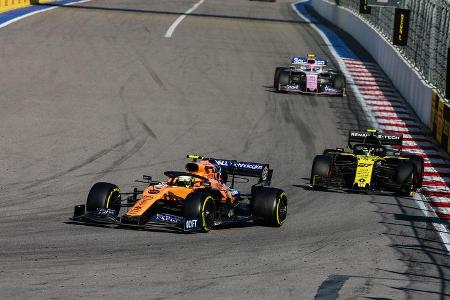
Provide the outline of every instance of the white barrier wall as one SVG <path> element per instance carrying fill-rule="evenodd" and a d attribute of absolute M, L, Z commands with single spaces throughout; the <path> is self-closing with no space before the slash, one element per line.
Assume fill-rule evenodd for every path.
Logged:
<path fill-rule="evenodd" d="M 347 9 L 337 6 L 333 3 L 328 2 L 324 0 L 312 0 L 311 4 L 317 13 L 354 37 L 371 55 L 391 80 L 400 93 L 410 104 L 421 120 L 425 124 L 430 124 L 432 89 L 410 65 L 406 62 L 392 45 L 391 42 L 386 40 L 378 33 L 371 26 Z"/>

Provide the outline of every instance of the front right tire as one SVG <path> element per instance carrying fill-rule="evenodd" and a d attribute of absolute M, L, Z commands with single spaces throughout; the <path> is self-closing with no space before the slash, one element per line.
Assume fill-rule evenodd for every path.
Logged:
<path fill-rule="evenodd" d="M 310 183 L 313 188 L 324 187 L 320 185 L 320 179 L 328 178 L 330 176 L 331 168 L 331 164 L 332 158 L 328 155 L 317 155 L 314 159 L 311 171 L 310 178 Z"/>
<path fill-rule="evenodd" d="M 119 213 L 121 205 L 121 201 L 120 190 L 116 185 L 110 183 L 104 182 L 98 182 L 92 186 L 88 195 L 86 203 L 86 213 L 95 213 L 99 211 L 99 209 L 109 209 L 114 216 L 117 217 Z"/>
<path fill-rule="evenodd" d="M 198 220 L 199 224 L 199 231 L 205 233 L 210 231 L 214 225 L 216 218 L 216 210 L 215 201 L 213 197 L 209 193 L 203 192 L 193 192 L 186 198 L 183 210 L 183 214 L 185 218 L 190 219 L 194 219 Z"/>

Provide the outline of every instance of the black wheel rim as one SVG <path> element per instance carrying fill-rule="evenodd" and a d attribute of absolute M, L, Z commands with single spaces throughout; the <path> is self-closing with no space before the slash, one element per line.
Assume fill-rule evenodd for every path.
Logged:
<path fill-rule="evenodd" d="M 112 209 L 118 212 L 120 211 L 121 204 L 121 200 L 120 193 L 118 192 L 113 192 L 111 196 L 110 203 L 109 202 L 108 208 Z"/>
<path fill-rule="evenodd" d="M 210 197 L 209 197 L 205 199 L 204 207 L 202 213 L 202 217 L 204 221 L 205 230 L 209 230 L 214 225 L 215 215 L 215 207 L 213 199 Z"/>
<path fill-rule="evenodd" d="M 287 216 L 287 199 L 285 196 L 281 196 L 278 208 L 278 213 L 280 225 L 286 218 Z"/>

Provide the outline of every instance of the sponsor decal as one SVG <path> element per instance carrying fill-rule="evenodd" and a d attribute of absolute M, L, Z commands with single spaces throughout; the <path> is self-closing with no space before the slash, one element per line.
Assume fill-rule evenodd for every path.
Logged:
<path fill-rule="evenodd" d="M 291 63 L 294 64 L 299 64 L 306 63 L 307 59 L 304 57 L 294 57 L 291 59 Z"/>
<path fill-rule="evenodd" d="M 327 64 L 326 60 L 324 60 L 316 59 L 316 65 L 326 65 Z"/>
<path fill-rule="evenodd" d="M 199 228 L 198 227 L 198 220 L 196 219 L 189 219 L 185 220 L 185 229 L 190 230 Z"/>
<path fill-rule="evenodd" d="M 368 133 L 358 132 L 351 132 L 351 136 L 354 137 L 367 137 L 369 134 Z"/>
<path fill-rule="evenodd" d="M 260 164 L 248 163 L 242 162 L 238 162 L 234 165 L 238 168 L 248 169 L 255 170 L 261 170 L 263 167 L 264 166 Z"/>
<path fill-rule="evenodd" d="M 408 9 L 404 9 L 396 8 L 395 11 L 394 25 L 393 38 L 393 43 L 394 45 L 405 46 L 407 45 L 408 34 L 410 25 L 410 17 L 411 11 Z"/>
<path fill-rule="evenodd" d="M 217 165 L 226 167 L 231 166 L 231 161 L 223 160 L 216 160 L 214 161 L 218 164 Z"/>
<path fill-rule="evenodd" d="M 358 167 L 362 168 L 366 168 L 372 166 L 372 164 L 363 163 L 359 163 L 358 166 Z"/>
<path fill-rule="evenodd" d="M 378 137 L 378 138 L 382 139 L 391 140 L 400 140 L 400 136 L 388 135 L 379 134 Z"/>
<path fill-rule="evenodd" d="M 182 218 L 181 218 L 177 216 L 166 214 L 157 214 L 154 216 L 154 220 L 157 221 L 161 222 L 172 223 L 177 224 L 181 222 Z"/>
<path fill-rule="evenodd" d="M 262 164 L 243 162 L 236 162 L 225 160 L 215 160 L 217 164 L 217 165 L 227 167 L 235 166 L 236 168 L 247 169 L 256 170 L 260 170 L 264 167 L 263 166 Z"/>
<path fill-rule="evenodd" d="M 359 12 L 362 14 L 370 14 L 371 12 L 371 7 L 369 5 L 368 0 L 360 0 L 360 8 Z"/>
<path fill-rule="evenodd" d="M 289 89 L 299 89 L 299 85 L 287 85 L 286 88 Z"/>
<path fill-rule="evenodd" d="M 379 133 L 373 136 L 383 140 L 389 140 L 398 141 L 402 139 L 402 136 L 390 134 L 383 134 Z M 363 132 L 351 132 L 350 135 L 352 137 L 360 137 L 364 138 L 369 136 L 370 134 L 371 133 Z"/>
<path fill-rule="evenodd" d="M 96 214 L 103 215 L 103 216 L 110 215 L 117 216 L 117 211 L 113 209 L 105 208 L 97 208 L 96 210 Z"/>
<path fill-rule="evenodd" d="M 327 86 L 326 85 L 324 89 L 325 91 L 326 92 L 337 92 L 337 89 Z"/>

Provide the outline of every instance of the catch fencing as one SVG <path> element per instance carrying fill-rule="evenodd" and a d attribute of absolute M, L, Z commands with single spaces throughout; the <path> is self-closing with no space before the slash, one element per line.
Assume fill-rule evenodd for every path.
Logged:
<path fill-rule="evenodd" d="M 405 46 L 395 46 L 402 55 L 423 77 L 428 82 L 436 88 L 440 95 L 450 95 L 450 91 L 446 91 L 447 53 L 450 46 L 450 0 L 401 0 L 402 8 L 407 8 L 411 10 L 410 28 L 407 45 Z M 367 21 L 378 31 L 384 36 L 391 41 L 393 36 L 394 24 L 395 8 L 391 7 L 371 7 L 371 14 L 359 14 L 360 1 L 356 0 L 335 0 L 339 5 L 350 9 Z"/>

